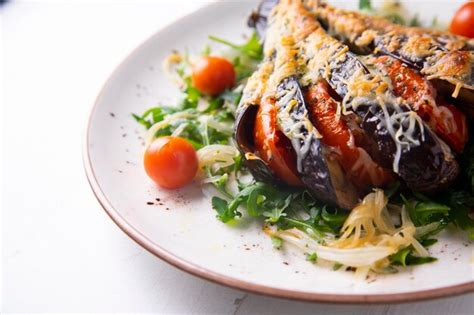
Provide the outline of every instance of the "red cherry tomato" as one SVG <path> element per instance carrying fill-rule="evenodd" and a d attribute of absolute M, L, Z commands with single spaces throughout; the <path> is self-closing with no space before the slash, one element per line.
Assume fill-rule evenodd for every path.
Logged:
<path fill-rule="evenodd" d="M 222 92 L 226 89 L 234 86 L 236 78 L 234 67 L 226 58 L 211 56 L 201 57 L 193 66 L 192 77 L 192 85 L 202 93 L 208 95 L 216 95 Z"/>
<path fill-rule="evenodd" d="M 470 38 L 474 38 L 474 1 L 470 1 L 464 4 L 455 14 L 452 20 L 449 31 L 453 33 L 459 35 L 465 36 Z"/>
<path fill-rule="evenodd" d="M 198 167 L 198 161 L 196 152 L 192 145 L 185 139 L 177 137 L 160 137 L 152 142 L 148 147 L 144 156 L 144 164 L 145 170 L 149 177 L 159 185 L 165 188 L 172 189 L 183 187 L 191 181 L 196 174 Z"/>

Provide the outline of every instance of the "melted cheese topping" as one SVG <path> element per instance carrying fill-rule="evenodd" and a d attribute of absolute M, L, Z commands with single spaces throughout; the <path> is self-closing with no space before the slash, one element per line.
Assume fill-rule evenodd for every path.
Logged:
<path fill-rule="evenodd" d="M 296 85 L 289 89 L 281 89 L 276 92 L 276 88 L 286 79 L 301 72 L 304 68 L 307 60 L 306 56 L 302 55 L 300 45 L 305 38 L 312 33 L 316 26 L 310 19 L 305 20 L 294 10 L 285 10 L 290 5 L 291 1 L 283 0 L 275 8 L 272 12 L 269 18 L 269 23 L 267 31 L 267 38 L 264 49 L 266 55 L 274 55 L 274 68 L 263 97 L 275 97 L 277 109 L 277 123 L 281 131 L 289 138 L 296 153 L 297 159 L 297 170 L 302 173 L 302 162 L 308 153 L 313 139 L 322 137 L 309 119 L 308 113 L 303 104 L 299 104 Z M 296 25 L 297 20 L 300 24 Z"/>
<path fill-rule="evenodd" d="M 406 106 L 388 90 L 389 86 L 380 76 L 367 73 L 360 67 L 347 82 L 348 92 L 343 100 L 343 113 L 356 111 L 358 106 L 363 105 L 372 104 L 376 102 L 383 112 L 383 119 L 378 123 L 377 128 L 379 130 L 383 128 L 387 130 L 395 144 L 396 150 L 393 160 L 392 168 L 395 173 L 399 173 L 399 164 L 402 153 L 406 150 L 410 150 L 410 148 L 421 144 L 420 139 L 415 138 L 415 131 L 419 129 L 421 136 L 421 141 L 424 141 L 424 125 L 420 117 L 414 111 L 408 110 Z M 392 113 L 388 110 L 387 106 L 393 108 Z"/>
<path fill-rule="evenodd" d="M 432 38 L 425 36 L 411 36 L 403 45 L 401 49 L 401 53 L 405 56 L 409 56 L 414 59 L 418 58 L 422 58 L 431 55 L 435 52 L 435 48 L 433 44 L 434 44 Z"/>
<path fill-rule="evenodd" d="M 302 104 L 298 104 L 296 86 L 292 86 L 291 90 L 281 90 L 276 94 L 277 100 L 276 105 L 278 109 L 277 117 L 280 128 L 285 135 L 289 138 L 296 153 L 297 159 L 297 170 L 302 173 L 302 162 L 308 153 L 313 139 L 318 138 L 322 138 L 320 134 L 308 118 L 308 113 L 306 109 Z M 297 105 L 298 109 L 294 110 Z"/>
<path fill-rule="evenodd" d="M 421 73 L 427 76 L 428 80 L 437 79 L 441 79 L 449 82 L 455 85 L 461 85 L 461 89 L 463 87 L 470 89 L 474 89 L 474 83 L 471 78 L 474 59 L 474 52 L 460 51 L 442 51 L 427 59 Z"/>
<path fill-rule="evenodd" d="M 393 23 L 383 17 L 369 16 L 359 12 L 345 10 L 333 7 L 325 3 L 323 7 L 320 0 L 303 0 L 308 9 L 316 13 L 319 17 L 328 22 L 330 29 L 339 35 L 343 35 L 352 41 L 364 36 L 364 34 L 367 30 L 371 30 L 379 34 L 384 34 L 390 32 L 394 32 L 400 35 L 409 36 L 430 36 L 437 46 L 443 45 L 447 50 L 460 50 L 469 47 L 474 47 L 474 40 L 462 36 L 458 36 L 445 31 L 441 31 L 434 29 L 415 27 L 409 27 Z M 368 45 L 371 41 L 363 42 L 357 45 Z"/>
<path fill-rule="evenodd" d="M 458 51 L 462 49 L 473 49 L 474 41 L 469 39 L 446 32 L 435 30 L 397 25 L 383 18 L 364 15 L 360 13 L 335 8 L 327 4 L 321 5 L 321 0 L 303 0 L 304 4 L 319 18 L 323 19 L 329 25 L 329 33 L 343 39 L 347 39 L 362 49 L 368 49 L 375 40 L 383 46 L 383 50 L 400 55 L 411 62 L 425 61 L 423 65 L 422 73 L 430 79 L 441 79 L 449 82 L 454 85 L 461 84 L 463 88 L 474 90 L 474 82 L 471 72 L 474 67 L 474 51 Z M 446 51 L 455 53 L 456 57 L 444 58 Z M 469 62 L 459 56 L 459 54 L 470 55 Z M 379 51 L 380 47 L 376 45 L 374 53 Z"/>
<path fill-rule="evenodd" d="M 366 30 L 355 40 L 355 44 L 358 46 L 369 46 L 374 40 L 378 34 L 375 30 Z"/>
<path fill-rule="evenodd" d="M 244 106 L 250 105 L 254 105 L 259 104 L 260 100 L 262 97 L 267 86 L 268 80 L 273 70 L 273 61 L 265 61 L 260 64 L 258 69 L 252 75 L 248 80 L 243 92 L 242 103 L 243 101 Z"/>
<path fill-rule="evenodd" d="M 307 253 L 316 253 L 318 258 L 317 262 L 335 262 L 357 268 L 356 275 L 360 274 L 364 280 L 369 270 L 381 270 L 390 264 L 389 256 L 404 248 L 412 246 L 418 256 L 426 257 L 430 254 L 416 239 L 417 229 L 411 220 L 405 207 L 401 208 L 401 227 L 396 227 L 388 210 L 388 199 L 381 190 L 375 190 L 363 199 L 350 213 L 341 230 L 342 235 L 338 238 L 316 235 L 311 230 L 303 231 L 295 228 L 287 230 L 280 230 L 268 226 L 264 226 L 264 232 L 272 236 L 278 237 Z"/>
<path fill-rule="evenodd" d="M 310 121 L 305 108 L 301 106 L 297 106 L 296 89 L 276 91 L 276 87 L 287 77 L 304 73 L 300 81 L 304 85 L 315 83 L 322 77 L 331 83 L 334 73 L 347 72 L 350 76 L 339 83 L 333 83 L 347 90 L 342 103 L 342 114 L 356 111 L 360 105 L 378 105 L 381 109 L 382 117 L 374 117 L 379 120 L 377 127 L 380 131 L 381 127 L 387 130 L 396 147 L 393 159 L 393 171 L 398 173 L 401 155 L 415 146 L 419 146 L 424 139 L 424 126 L 420 117 L 402 102 L 401 98 L 396 98 L 389 85 L 381 76 L 366 70 L 353 55 L 349 61 L 350 65 L 346 63 L 348 56 L 348 47 L 333 38 L 328 36 L 312 15 L 298 1 L 281 0 L 270 15 L 264 54 L 275 54 L 274 63 L 274 70 L 268 81 L 265 97 L 276 97 L 278 110 L 277 118 L 281 130 L 291 140 L 298 157 L 298 170 L 301 171 L 301 162 L 308 151 L 313 137 L 321 137 Z M 425 43 L 418 46 L 423 48 Z"/>

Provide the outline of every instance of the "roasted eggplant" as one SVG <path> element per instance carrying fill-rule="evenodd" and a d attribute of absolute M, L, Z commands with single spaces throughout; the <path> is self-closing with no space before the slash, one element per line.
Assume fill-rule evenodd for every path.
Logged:
<path fill-rule="evenodd" d="M 290 129 L 281 131 L 291 142 L 291 148 L 285 148 L 292 151 L 287 154 L 295 154 L 297 158 L 295 167 L 301 181 L 308 190 L 320 200 L 333 205 L 348 209 L 352 208 L 358 201 L 358 192 L 347 179 L 336 159 L 332 157 L 330 150 L 321 144 L 313 130 L 309 131 L 305 128 L 312 128 L 311 124 L 302 124 L 303 120 L 307 119 L 307 113 L 302 93 L 296 79 L 291 77 L 279 84 L 277 95 L 278 109 L 279 113 L 286 112 L 289 105 L 293 107 L 289 113 L 293 118 L 292 122 L 288 125 Z M 260 155 L 255 143 L 255 133 L 257 114 L 260 105 L 245 105 L 245 101 L 240 103 L 236 120 L 234 136 L 248 168 L 257 180 L 280 185 L 299 185 L 299 183 L 290 182 L 278 175 L 278 172 L 270 167 L 272 161 L 266 161 L 266 157 Z M 291 127 L 297 125 L 301 127 L 295 129 Z M 296 100 L 297 104 L 293 104 Z M 299 133 L 295 133 L 297 129 Z"/>
<path fill-rule="evenodd" d="M 276 101 L 283 133 L 290 139 L 297 156 L 297 169 L 301 179 L 304 184 L 319 200 L 345 208 L 351 208 L 358 202 L 358 191 L 347 178 L 335 156 L 331 154 L 330 148 L 323 144 L 317 131 L 314 127 L 309 118 L 307 107 L 301 88 L 295 76 L 290 76 L 282 81 L 278 86 L 276 94 Z"/>
<path fill-rule="evenodd" d="M 296 62 L 288 62 L 288 58 L 293 58 L 293 50 L 284 45 L 280 45 L 281 38 L 272 34 L 285 30 L 285 24 L 290 17 L 285 17 L 285 21 L 276 18 L 271 24 L 266 18 L 263 22 L 254 21 L 261 38 L 265 36 L 262 32 L 267 32 L 260 26 L 267 25 L 276 32 L 270 31 L 265 44 L 265 60 L 272 60 L 272 66 L 266 66 L 267 71 L 260 70 L 258 74 L 251 77 L 245 89 L 243 101 L 241 105 L 242 110 L 249 112 L 251 109 L 244 109 L 245 104 L 250 98 L 260 106 L 256 114 L 238 115 L 253 121 L 253 145 L 250 149 L 268 166 L 272 165 L 273 175 L 279 178 L 279 182 L 295 185 L 295 181 L 278 167 L 274 162 L 282 158 L 277 157 L 285 154 L 273 151 L 267 154 L 258 148 L 260 139 L 258 128 L 263 123 L 258 119 L 263 107 L 267 107 L 270 99 L 274 101 L 277 112 L 277 119 L 279 127 L 283 135 L 292 146 L 286 149 L 296 156 L 293 167 L 289 165 L 288 169 L 295 168 L 299 180 L 298 184 L 302 184 L 320 200 L 333 205 L 349 209 L 358 202 L 359 192 L 347 178 L 330 147 L 321 143 L 316 130 L 309 119 L 303 93 L 296 77 L 290 74 L 297 73 Z M 236 126 L 236 135 L 242 135 L 246 133 L 239 128 L 251 129 L 239 120 Z M 254 16 L 263 16 L 262 11 L 268 10 L 269 6 L 264 4 Z M 242 139 L 237 141 L 240 148 L 248 147 Z M 265 85 L 264 91 L 256 92 L 255 86 L 261 87 Z M 267 143 L 271 139 L 274 135 L 268 134 Z M 270 5 L 274 5 L 275 1 L 269 1 Z M 270 144 L 264 149 L 269 151 Z M 263 75 L 264 72 L 270 74 L 270 76 Z M 282 151 L 285 146 L 281 146 Z M 256 175 L 261 177 L 261 173 Z M 255 80 L 258 76 L 259 80 Z"/>
<path fill-rule="evenodd" d="M 243 95 L 237 109 L 234 127 L 234 136 L 237 146 L 243 157 L 244 162 L 255 178 L 260 181 L 271 183 L 284 185 L 284 183 L 274 172 L 267 163 L 256 154 L 257 151 L 255 147 L 254 133 L 255 121 L 259 107 L 260 102 L 265 84 L 268 79 L 269 73 L 272 70 L 273 64 L 272 60 L 267 60 L 260 65 L 258 70 L 250 77 L 244 90 Z"/>
<path fill-rule="evenodd" d="M 383 18 L 371 17 L 355 12 L 335 8 L 317 0 L 303 0 L 306 6 L 325 27 L 331 35 L 348 44 L 352 51 L 366 54 L 373 53 L 386 54 L 398 59 L 416 69 L 429 79 L 434 80 L 436 85 L 444 93 L 451 95 L 459 100 L 459 106 L 472 110 L 474 102 L 474 48 L 473 41 L 468 39 L 445 32 L 402 26 L 391 23 Z"/>
<path fill-rule="evenodd" d="M 316 13 L 318 19 L 331 34 L 356 45 L 361 48 L 366 49 L 366 52 L 370 52 L 374 47 L 369 47 L 372 43 L 373 39 L 377 36 L 391 32 L 408 37 L 415 36 L 428 36 L 437 42 L 437 45 L 444 50 L 474 50 L 474 40 L 470 39 L 447 32 L 432 29 L 417 27 L 409 27 L 394 23 L 383 17 L 372 16 L 368 16 L 363 13 L 336 8 L 320 0 L 303 0 L 306 8 Z"/>
<path fill-rule="evenodd" d="M 249 20 L 264 43 L 265 60 L 257 72 L 247 83 L 236 123 L 236 140 L 243 153 L 257 154 L 257 166 L 249 166 L 258 179 L 269 181 L 286 182 L 279 171 L 269 163 L 269 154 L 264 154 L 255 147 L 255 123 L 262 103 L 271 100 L 276 107 L 278 128 L 291 144 L 290 150 L 296 157 L 296 174 L 304 185 L 321 201 L 349 209 L 361 194 L 372 186 L 382 186 L 398 175 L 413 191 L 434 192 L 447 186 L 457 178 L 459 168 L 450 147 L 434 133 L 428 125 L 431 121 L 423 121 L 416 111 L 420 106 L 415 98 L 401 97 L 400 92 L 387 82 L 389 76 L 373 65 L 365 64 L 364 57 L 357 56 L 345 45 L 329 35 L 315 17 L 314 10 L 307 10 L 308 0 L 265 0 Z M 365 161 L 383 175 L 384 180 L 377 182 L 368 180 L 355 183 L 349 157 L 355 148 L 366 155 Z M 352 142 L 351 147 L 333 140 L 338 131 Z M 463 137 L 455 148 L 460 151 L 465 140 Z M 449 142 L 451 138 L 444 133 L 443 138 Z M 332 118 L 334 123 L 325 125 Z"/>
<path fill-rule="evenodd" d="M 359 144 L 365 142 L 365 134 L 357 125 L 358 117 L 353 114 L 339 115 L 338 110 L 339 102 L 326 81 L 322 80 L 316 84 L 309 86 L 306 90 L 305 97 L 311 121 L 322 136 L 321 141 L 326 145 L 332 148 L 335 153 L 336 157 L 350 181 L 362 192 L 366 192 L 369 187 L 383 187 L 387 186 L 394 181 L 393 173 L 389 170 L 378 165 Z"/>
<path fill-rule="evenodd" d="M 248 25 L 256 30 L 257 35 L 259 36 L 262 41 L 264 41 L 266 31 L 268 22 L 267 19 L 270 14 L 271 10 L 276 6 L 279 0 L 263 0 L 260 4 L 257 10 L 252 13 L 248 20 Z"/>
<path fill-rule="evenodd" d="M 267 163 L 260 158 L 255 153 L 255 148 L 253 138 L 253 129 L 258 108 L 257 104 L 249 106 L 241 107 L 237 114 L 234 126 L 234 136 L 239 150 L 243 156 L 243 159 L 246 165 L 256 180 L 266 182 L 278 184 L 284 184 L 274 173 Z"/>
<path fill-rule="evenodd" d="M 371 66 L 380 71 L 393 87 L 396 96 L 402 97 L 421 118 L 426 122 L 429 127 L 457 153 L 461 153 L 468 139 L 467 120 L 465 115 L 457 108 L 451 104 L 441 95 L 437 95 L 436 91 L 431 82 L 427 80 L 417 72 L 398 60 L 388 56 L 378 56 L 364 59 L 365 64 Z"/>

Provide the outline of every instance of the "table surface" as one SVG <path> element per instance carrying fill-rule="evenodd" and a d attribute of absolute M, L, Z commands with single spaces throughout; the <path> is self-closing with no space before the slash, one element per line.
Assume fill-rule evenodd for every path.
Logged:
<path fill-rule="evenodd" d="M 428 302 L 394 305 L 335 305 L 302 303 L 250 294 L 204 281 L 178 270 L 153 256 L 132 241 L 109 219 L 92 194 L 83 171 L 81 151 L 86 118 L 100 88 L 114 68 L 136 46 L 166 24 L 204 4 L 204 1 L 101 1 L 97 2 L 85 1 L 57 2 L 47 1 L 10 2 L 0 7 L 1 43 L 2 119 L 1 138 L 3 151 L 2 183 L 1 241 L 2 247 L 0 313 L 27 312 L 134 312 L 217 314 L 432 314 L 474 314 L 473 294 Z"/>

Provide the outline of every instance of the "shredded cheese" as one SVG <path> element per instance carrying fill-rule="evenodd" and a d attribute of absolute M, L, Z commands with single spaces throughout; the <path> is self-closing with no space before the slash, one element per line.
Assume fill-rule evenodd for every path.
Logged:
<path fill-rule="evenodd" d="M 452 94 L 453 99 L 454 98 L 457 98 L 461 89 L 463 85 L 463 84 L 458 82 L 455 87 L 455 89 Z"/>
<path fill-rule="evenodd" d="M 340 263 L 346 266 L 357 268 L 359 273 L 365 274 L 370 270 L 378 270 L 389 265 L 389 256 L 408 246 L 413 246 L 418 256 L 428 256 L 429 254 L 415 238 L 416 230 L 404 206 L 401 210 L 401 226 L 397 228 L 393 223 L 387 208 L 388 199 L 381 190 L 375 190 L 364 198 L 362 202 L 353 209 L 341 229 L 342 235 L 336 239 L 328 237 L 317 241 L 304 232 L 297 229 L 283 230 L 276 230 L 267 226 L 263 229 L 267 234 L 279 237 L 290 244 L 294 245 L 307 253 L 316 252 L 318 259 L 326 261 Z"/>

